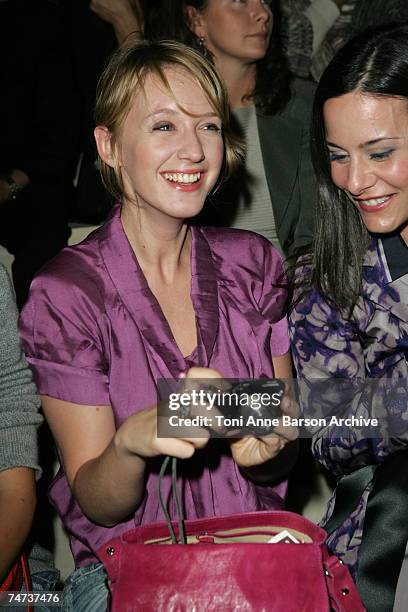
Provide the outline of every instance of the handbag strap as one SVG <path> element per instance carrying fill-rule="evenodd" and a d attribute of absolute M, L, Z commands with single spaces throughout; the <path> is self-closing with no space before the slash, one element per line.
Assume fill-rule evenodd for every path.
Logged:
<path fill-rule="evenodd" d="M 166 456 L 164 459 L 160 470 L 157 487 L 160 505 L 166 520 L 170 535 L 173 544 L 186 544 L 187 542 L 185 532 L 184 519 L 181 501 L 177 483 L 177 458 L 175 457 Z M 163 497 L 162 488 L 164 477 L 164 475 L 171 459 L 171 487 L 170 491 L 174 495 L 180 542 L 178 540 L 173 527 L 170 515 Z"/>
<path fill-rule="evenodd" d="M 336 557 L 333 555 L 324 561 L 324 565 L 326 580 L 330 601 L 330 608 L 331 612 L 366 612 L 356 586 L 347 567 Z"/>
<path fill-rule="evenodd" d="M 398 579 L 408 539 L 408 451 L 399 451 L 389 456 L 383 463 L 376 466 L 367 466 L 341 478 L 337 487 L 335 505 L 332 515 L 324 527 L 330 534 L 339 527 L 355 508 L 365 488 L 373 480 L 373 486 L 368 498 L 358 559 L 357 585 L 364 604 L 369 612 L 392 612 Z"/>

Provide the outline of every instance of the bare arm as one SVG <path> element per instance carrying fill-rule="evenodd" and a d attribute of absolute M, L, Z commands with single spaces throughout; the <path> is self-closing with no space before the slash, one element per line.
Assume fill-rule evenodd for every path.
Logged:
<path fill-rule="evenodd" d="M 91 10 L 95 12 L 99 17 L 113 26 L 117 40 L 120 46 L 131 33 L 138 33 L 142 39 L 144 26 L 141 5 L 139 0 L 91 0 L 90 5 Z"/>
<path fill-rule="evenodd" d="M 131 416 L 116 431 L 112 408 L 108 406 L 84 406 L 45 396 L 43 396 L 43 408 L 61 454 L 67 478 L 74 495 L 82 510 L 93 522 L 108 526 L 116 524 L 132 515 L 143 497 L 146 458 L 162 455 L 170 455 L 183 459 L 191 457 L 196 449 L 207 444 L 207 438 L 199 439 L 170 439 L 157 437 L 157 408 L 153 407 L 139 412 Z"/>
<path fill-rule="evenodd" d="M 24 467 L 17 467 L 0 472 L 0 583 L 2 582 L 17 558 L 23 546 L 30 529 L 36 504 L 35 481 L 33 469 Z"/>

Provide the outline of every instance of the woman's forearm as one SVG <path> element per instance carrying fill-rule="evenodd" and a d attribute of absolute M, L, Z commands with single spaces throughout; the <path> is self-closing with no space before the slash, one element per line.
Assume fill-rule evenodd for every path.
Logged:
<path fill-rule="evenodd" d="M 97 406 L 77 404 L 44 395 L 42 399 L 43 409 L 57 444 L 68 482 L 74 496 L 82 511 L 92 522 L 107 526 L 112 526 L 129 518 L 137 508 L 144 495 L 146 459 L 164 455 L 171 455 L 182 459 L 191 457 L 196 449 L 207 444 L 208 438 L 183 440 L 174 438 L 158 438 L 157 433 L 157 406 L 142 410 L 131 415 L 115 430 L 114 414 L 111 405 Z"/>
<path fill-rule="evenodd" d="M 73 485 L 73 492 L 82 510 L 91 521 L 106 526 L 111 526 L 123 521 L 132 515 L 143 497 L 144 489 L 145 460 L 137 455 L 125 452 L 121 447 L 120 437 L 115 436 L 104 452 L 100 456 L 85 463 L 77 472 Z"/>
<path fill-rule="evenodd" d="M 34 472 L 29 468 L 19 467 L 0 472 L 0 583 L 2 582 L 18 557 L 23 547 L 30 530 L 35 509 L 36 501 Z"/>

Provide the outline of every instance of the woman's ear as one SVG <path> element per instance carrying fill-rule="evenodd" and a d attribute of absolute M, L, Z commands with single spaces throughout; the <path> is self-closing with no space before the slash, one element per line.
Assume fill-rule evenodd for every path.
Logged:
<path fill-rule="evenodd" d="M 99 156 L 106 164 L 114 168 L 115 166 L 115 159 L 112 142 L 112 134 L 107 127 L 103 126 L 97 126 L 94 131 L 94 135 Z"/>
<path fill-rule="evenodd" d="M 188 28 L 194 33 L 197 38 L 205 38 L 206 34 L 205 26 L 201 12 L 191 5 L 187 5 L 185 11 L 185 17 Z"/>

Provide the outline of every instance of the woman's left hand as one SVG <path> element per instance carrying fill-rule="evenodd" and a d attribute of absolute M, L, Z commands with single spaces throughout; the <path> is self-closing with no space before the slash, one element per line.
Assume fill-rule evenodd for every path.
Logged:
<path fill-rule="evenodd" d="M 235 461 L 240 467 L 247 468 L 255 466 L 259 466 L 274 458 L 285 448 L 288 443 L 296 440 L 298 436 L 298 431 L 297 427 L 281 424 L 273 428 L 272 432 L 262 436 L 248 436 L 230 441 L 231 452 Z M 290 380 L 286 380 L 285 385 L 286 389 L 280 407 L 282 414 L 292 417 L 298 416 L 298 406 L 294 398 L 294 394 Z"/>
<path fill-rule="evenodd" d="M 262 436 L 246 436 L 239 439 L 230 440 L 230 447 L 233 458 L 239 467 L 245 472 L 248 477 L 257 482 L 265 484 L 282 479 L 291 469 L 296 461 L 298 453 L 298 431 L 297 427 L 285 425 L 278 425 L 270 434 Z M 282 413 L 294 417 L 298 415 L 298 406 L 294 399 L 290 381 L 286 381 L 287 390 L 281 404 Z"/>
<path fill-rule="evenodd" d="M 287 444 L 296 440 L 298 435 L 296 427 L 285 427 L 285 436 L 275 432 L 267 435 L 258 437 L 252 436 L 248 436 L 230 441 L 230 446 L 232 455 L 237 465 L 243 468 L 250 468 L 255 466 L 259 466 L 275 458 L 285 448 Z"/>

